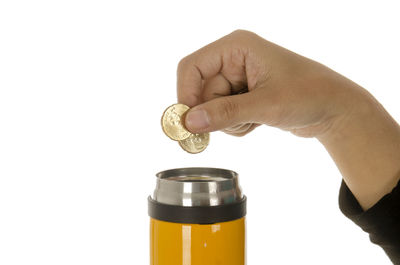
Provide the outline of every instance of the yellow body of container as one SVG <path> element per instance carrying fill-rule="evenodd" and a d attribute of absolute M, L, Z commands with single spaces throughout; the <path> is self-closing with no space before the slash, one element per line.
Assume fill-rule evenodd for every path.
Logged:
<path fill-rule="evenodd" d="M 161 221 L 151 218 L 150 227 L 150 265 L 242 265 L 246 264 L 245 249 L 245 217 L 236 220 L 212 224 L 186 224 Z"/>

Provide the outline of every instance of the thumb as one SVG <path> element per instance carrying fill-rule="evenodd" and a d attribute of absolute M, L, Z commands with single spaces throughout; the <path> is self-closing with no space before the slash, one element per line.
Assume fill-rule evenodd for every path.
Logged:
<path fill-rule="evenodd" d="M 247 93 L 236 95 L 219 97 L 196 106 L 190 109 L 185 116 L 185 125 L 188 130 L 194 133 L 198 133 L 209 132 L 223 129 L 237 125 L 241 123 L 254 122 L 259 121 L 261 111 L 259 107 L 260 103 L 258 102 L 261 100 L 256 98 L 255 93 L 247 92 Z"/>

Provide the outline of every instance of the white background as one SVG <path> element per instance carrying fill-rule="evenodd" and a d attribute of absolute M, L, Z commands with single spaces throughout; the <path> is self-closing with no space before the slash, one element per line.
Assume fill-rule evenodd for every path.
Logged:
<path fill-rule="evenodd" d="M 299 138 L 280 130 L 263 126 L 244 138 L 237 138 L 218 132 L 212 134 L 210 146 L 200 155 L 188 155 L 164 135 L 160 127 L 160 117 L 165 108 L 176 101 L 176 66 L 180 58 L 238 28 L 250 30 L 273 42 L 325 64 L 365 87 L 374 94 L 395 118 L 400 119 L 398 64 L 400 60 L 399 11 L 394 1 L 188 1 L 13 1 L 0 1 L 0 264 L 149 264 L 149 219 L 147 215 L 147 196 L 153 192 L 156 172 L 170 168 L 190 166 L 207 166 L 227 168 L 239 172 L 244 193 L 248 196 L 247 243 L 248 264 L 391 264 L 383 251 L 369 242 L 368 236 L 342 215 L 338 208 L 337 198 L 341 177 L 327 153 L 316 140 Z"/>

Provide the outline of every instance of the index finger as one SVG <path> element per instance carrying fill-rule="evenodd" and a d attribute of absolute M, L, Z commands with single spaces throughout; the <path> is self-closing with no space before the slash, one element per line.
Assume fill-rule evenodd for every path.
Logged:
<path fill-rule="evenodd" d="M 210 44 L 187 56 L 180 61 L 178 65 L 177 76 L 177 86 L 178 102 L 185 104 L 191 107 L 202 103 L 202 98 L 203 80 L 210 78 L 218 74 L 221 70 L 223 65 L 222 60 L 223 55 L 221 47 L 222 38 Z"/>

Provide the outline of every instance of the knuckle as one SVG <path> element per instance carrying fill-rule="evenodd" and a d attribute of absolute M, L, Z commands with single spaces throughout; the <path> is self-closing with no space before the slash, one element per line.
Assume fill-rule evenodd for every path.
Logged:
<path fill-rule="evenodd" d="M 179 61 L 178 66 L 178 72 L 186 67 L 187 67 L 189 60 L 190 60 L 189 56 L 187 56 L 183 58 Z"/>
<path fill-rule="evenodd" d="M 239 29 L 236 30 L 231 33 L 232 37 L 233 36 L 240 39 L 246 39 L 250 36 L 253 36 L 254 34 L 254 33 L 247 30 Z"/>
<path fill-rule="evenodd" d="M 238 48 L 241 50 L 247 50 L 254 45 L 254 40 L 258 40 L 258 35 L 252 32 L 245 30 L 240 29 L 233 31 L 229 36 L 230 41 L 233 46 Z"/>
<path fill-rule="evenodd" d="M 238 35 L 240 36 L 248 33 L 249 31 L 242 29 L 237 29 L 235 30 L 230 34 L 234 35 Z"/>

